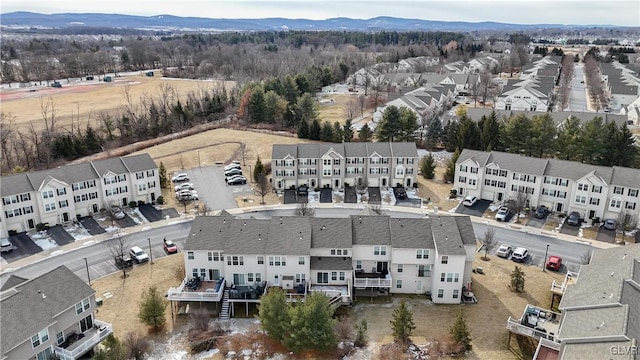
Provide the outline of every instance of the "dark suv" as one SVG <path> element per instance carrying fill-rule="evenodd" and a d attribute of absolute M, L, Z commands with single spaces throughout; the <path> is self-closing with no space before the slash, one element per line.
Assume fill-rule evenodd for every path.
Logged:
<path fill-rule="evenodd" d="M 542 205 L 541 205 L 537 207 L 534 213 L 534 216 L 539 219 L 543 219 L 544 218 L 548 215 L 549 211 L 549 210 L 546 206 Z"/>
<path fill-rule="evenodd" d="M 301 185 L 298 189 L 297 193 L 298 193 L 299 196 L 307 196 L 308 194 L 308 189 L 307 185 Z"/>
<path fill-rule="evenodd" d="M 580 224 L 580 214 L 577 212 L 571 212 L 567 219 L 567 222 L 569 225 L 576 226 Z"/>
<path fill-rule="evenodd" d="M 115 256 L 114 258 L 116 266 L 120 268 L 129 267 L 133 266 L 133 262 L 131 258 L 131 257 L 126 254 L 125 254 L 121 256 Z"/>

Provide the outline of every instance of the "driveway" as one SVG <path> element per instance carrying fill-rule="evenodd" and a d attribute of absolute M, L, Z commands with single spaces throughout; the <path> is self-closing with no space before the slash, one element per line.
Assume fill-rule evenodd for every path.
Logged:
<path fill-rule="evenodd" d="M 598 233 L 596 237 L 596 240 L 608 243 L 615 243 L 616 230 L 609 230 L 604 227 L 605 226 L 600 226 Z"/>
<path fill-rule="evenodd" d="M 476 216 L 481 217 L 491 204 L 491 201 L 487 200 L 483 200 L 479 199 L 473 206 L 469 207 L 461 205 L 456 209 L 456 213 L 458 213 L 472 216 Z"/>
<path fill-rule="evenodd" d="M 345 195 L 344 202 L 347 203 L 357 203 L 357 197 L 356 188 L 354 187 L 348 186 L 350 187 L 345 187 Z"/>
<path fill-rule="evenodd" d="M 117 219 L 113 220 L 122 228 L 127 227 L 132 227 L 136 225 L 136 223 L 125 211 L 125 217 L 121 219 Z"/>
<path fill-rule="evenodd" d="M 561 233 L 570 235 L 577 236 L 579 232 L 580 226 L 574 226 L 567 224 L 566 220 L 565 222 L 560 229 L 560 231 Z"/>
<path fill-rule="evenodd" d="M 320 189 L 320 203 L 332 203 L 332 189 L 325 188 L 321 188 L 323 189 Z"/>
<path fill-rule="evenodd" d="M 368 203 L 371 204 L 381 204 L 381 197 L 380 188 L 378 187 L 369 187 L 368 190 L 369 196 Z"/>
<path fill-rule="evenodd" d="M 191 181 L 194 185 L 196 191 L 198 192 L 199 198 L 205 205 L 208 210 L 218 210 L 234 208 L 238 207 L 235 196 L 245 193 L 254 193 L 249 184 L 243 185 L 238 185 L 230 186 L 226 184 L 223 167 L 217 166 L 208 166 L 206 167 L 194 168 L 187 171 Z M 248 174 L 244 175 L 248 178 Z"/>
<path fill-rule="evenodd" d="M 94 217 L 86 216 L 88 217 L 84 217 L 80 218 L 80 222 L 84 228 L 88 231 L 90 235 L 98 235 L 106 232 L 106 230 L 99 225 L 93 218 Z"/>
<path fill-rule="evenodd" d="M 408 197 L 404 199 L 400 199 L 396 198 L 396 206 L 414 207 L 419 208 L 420 208 L 422 204 L 422 200 L 418 198 L 410 198 Z"/>
<path fill-rule="evenodd" d="M 62 225 L 58 224 L 48 229 L 47 233 L 59 246 L 63 246 L 70 243 L 74 242 L 75 240 L 70 234 L 66 232 L 66 231 Z"/>
<path fill-rule="evenodd" d="M 37 253 L 43 251 L 41 247 L 40 247 L 28 236 L 26 232 L 22 232 L 8 238 L 14 246 L 14 250 L 10 252 L 6 253 L 2 253 L 2 258 L 8 262 L 12 262 L 29 256 Z"/>
<path fill-rule="evenodd" d="M 544 228 L 543 227 L 546 222 L 547 218 L 547 216 L 541 219 L 536 218 L 535 216 L 531 216 L 529 220 L 526 225 L 530 227 L 540 228 Z"/>
<path fill-rule="evenodd" d="M 159 210 L 154 206 L 150 204 L 144 204 L 138 207 L 140 211 L 146 219 L 150 222 L 155 222 L 164 219 L 168 217 L 173 219 L 180 216 L 175 208 L 171 208 Z"/>
<path fill-rule="evenodd" d="M 297 203 L 297 194 L 296 190 L 289 189 L 285 189 L 287 190 L 284 190 L 283 201 L 284 204 L 290 204 Z"/>

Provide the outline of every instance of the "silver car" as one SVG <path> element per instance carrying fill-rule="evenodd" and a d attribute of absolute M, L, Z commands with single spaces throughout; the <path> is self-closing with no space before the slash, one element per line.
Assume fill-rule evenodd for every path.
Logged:
<path fill-rule="evenodd" d="M 1 238 L 0 241 L 0 252 L 4 253 L 5 252 L 10 252 L 14 250 L 14 247 L 10 240 L 7 238 Z"/>
<path fill-rule="evenodd" d="M 504 258 L 508 258 L 511 254 L 513 250 L 512 249 L 510 245 L 505 244 L 501 244 L 499 248 L 496 253 L 496 256 Z"/>

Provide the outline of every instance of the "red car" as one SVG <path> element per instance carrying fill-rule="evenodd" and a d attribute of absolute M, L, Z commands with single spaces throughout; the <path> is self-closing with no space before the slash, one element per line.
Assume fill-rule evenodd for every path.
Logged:
<path fill-rule="evenodd" d="M 559 271 L 562 265 L 562 258 L 557 256 L 550 256 L 546 264 L 546 268 L 550 270 L 557 271 Z"/>
<path fill-rule="evenodd" d="M 171 254 L 176 253 L 178 252 L 178 248 L 176 244 L 172 241 L 165 238 L 163 242 L 163 247 L 166 253 Z"/>

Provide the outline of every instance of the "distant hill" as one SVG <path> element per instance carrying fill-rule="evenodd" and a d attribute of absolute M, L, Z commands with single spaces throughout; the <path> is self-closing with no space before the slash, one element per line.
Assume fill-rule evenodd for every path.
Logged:
<path fill-rule="evenodd" d="M 447 31 L 522 30 L 549 28 L 577 28 L 592 27 L 595 25 L 583 26 L 552 24 L 540 24 L 530 25 L 489 22 L 459 22 L 437 21 L 388 17 L 377 17 L 369 19 L 334 18 L 322 20 L 275 18 L 251 19 L 219 19 L 196 17 L 182 17 L 170 15 L 139 16 L 116 14 L 88 13 L 74 13 L 44 14 L 28 12 L 11 12 L 0 15 L 1 26 L 27 28 L 31 27 L 50 28 L 62 28 L 82 26 L 106 28 L 114 28 L 181 31 L 196 30 L 250 31 L 264 31 L 288 29 L 293 30 L 312 30 L 380 31 L 384 30 L 409 31 Z M 611 26 L 600 25 L 600 27 L 615 27 Z"/>

